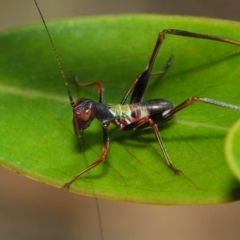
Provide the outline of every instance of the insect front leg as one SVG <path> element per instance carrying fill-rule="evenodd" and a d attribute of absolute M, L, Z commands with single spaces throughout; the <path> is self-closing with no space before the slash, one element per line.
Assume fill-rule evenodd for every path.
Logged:
<path fill-rule="evenodd" d="M 109 140 L 108 129 L 109 123 L 103 123 L 102 127 L 103 135 L 103 142 L 102 153 L 99 159 L 93 163 L 77 174 L 68 182 L 64 184 L 63 189 L 68 189 L 74 181 L 76 181 L 78 177 L 79 177 L 86 172 L 97 166 L 104 161 L 107 155 L 109 147 Z"/>
<path fill-rule="evenodd" d="M 102 82 L 99 81 L 85 84 L 81 84 L 79 81 L 78 77 L 75 74 L 74 76 L 74 80 L 76 84 L 79 88 L 89 87 L 92 86 L 96 86 L 98 90 L 99 103 L 103 103 L 103 92 L 104 90 Z"/>

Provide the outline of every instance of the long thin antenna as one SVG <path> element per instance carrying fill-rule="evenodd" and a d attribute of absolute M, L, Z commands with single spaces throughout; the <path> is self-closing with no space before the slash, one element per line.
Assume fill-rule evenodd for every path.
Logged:
<path fill-rule="evenodd" d="M 47 26 L 40 9 L 36 1 L 37 0 L 34 0 L 36 6 L 40 15 L 44 25 L 50 41 L 52 48 L 54 52 L 55 57 L 60 70 L 65 87 L 69 97 L 70 103 L 72 107 L 74 106 L 74 102 L 72 98 L 71 93 L 69 89 L 63 69 L 59 59 L 59 57 L 54 44 Z M 102 222 L 101 218 L 100 209 L 99 203 L 97 198 L 95 196 L 95 201 L 97 210 L 98 222 L 99 222 L 100 234 L 100 239 L 102 240 L 104 239 L 103 234 Z M 81 135 L 79 139 L 80 140 L 80 144 L 83 148 L 83 143 L 81 137 Z M 86 160 L 85 154 L 84 156 L 85 160 Z M 84 154 L 84 151 L 83 152 Z M 94 188 L 93 189 L 94 191 Z"/>
<path fill-rule="evenodd" d="M 74 104 L 73 97 L 72 99 L 71 93 L 69 89 L 68 84 L 66 80 L 62 66 L 60 62 L 59 57 L 54 44 L 52 38 L 50 34 L 47 26 L 40 9 L 36 1 L 37 0 L 34 0 L 34 1 L 39 13 L 44 25 L 50 41 L 55 57 L 61 73 L 64 84 L 66 88 L 66 90 L 68 94 L 71 106 L 75 105 Z"/>
<path fill-rule="evenodd" d="M 104 240 L 103 231 L 103 229 L 101 215 L 99 202 L 96 196 L 95 198 L 94 196 L 95 202 L 97 213 L 98 220 L 99 226 L 99 233 L 100 235 L 99 240 Z M 82 136 L 83 135 L 78 135 L 78 140 L 79 138 L 80 145 L 82 148 L 82 154 L 83 152 L 85 162 L 87 163 L 87 159 L 85 154 L 83 141 Z M 92 181 L 90 181 L 91 187 L 93 191 L 94 195 L 95 193 L 96 195 L 94 185 Z M 91 175 L 91 172 L 90 173 Z"/>

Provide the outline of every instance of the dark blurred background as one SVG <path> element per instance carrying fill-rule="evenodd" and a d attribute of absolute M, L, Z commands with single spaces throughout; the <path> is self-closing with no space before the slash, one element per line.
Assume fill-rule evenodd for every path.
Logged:
<path fill-rule="evenodd" d="M 0 167 L 0 239 L 94 239 L 100 239 L 99 234 L 98 216 L 94 199 L 68 193 L 52 187 L 34 181 Z M 221 205 L 190 207 L 177 207 L 155 206 L 108 201 L 100 199 L 99 202 L 101 219 L 105 240 L 113 239 L 117 240 L 126 239 L 205 239 L 240 239 L 240 234 L 239 224 L 240 218 L 240 202 Z M 38 0 L 46 21 L 59 18 L 65 18 L 90 15 L 117 14 L 126 13 L 145 13 L 168 14 L 200 16 L 240 21 L 240 3 L 235 0 L 170 0 L 166 1 L 158 0 L 123 0 L 119 1 L 109 0 Z M 33 23 L 40 22 L 40 18 L 32 0 L 15 1 L 11 0 L 0 0 L 0 30 Z"/>
<path fill-rule="evenodd" d="M 145 13 L 168 14 L 182 15 L 201 16 L 215 18 L 229 19 L 238 21 L 240 18 L 239 9 L 240 11 L 240 3 L 235 0 L 183 0 L 179 1 L 175 0 L 170 0 L 166 1 L 160 0 L 123 0 L 119 1 L 109 0 L 98 0 L 100 1 L 92 0 L 49 0 L 51 1 L 43 0 L 39 0 L 39 4 L 44 13 L 44 15 L 47 20 L 59 18 L 78 16 L 110 14 L 133 13 Z M 35 22 L 39 22 L 39 18 L 35 6 L 31 0 L 14 1 L 12 0 L 0 0 L 1 7 L 0 8 L 0 29 L 13 27 Z"/>

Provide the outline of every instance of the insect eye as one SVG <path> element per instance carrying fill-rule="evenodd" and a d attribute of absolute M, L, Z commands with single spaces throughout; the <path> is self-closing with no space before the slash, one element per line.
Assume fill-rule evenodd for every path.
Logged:
<path fill-rule="evenodd" d="M 84 121 L 90 120 L 88 119 L 91 117 L 92 111 L 90 108 L 86 107 L 87 108 L 84 108 L 81 114 L 81 119 Z"/>

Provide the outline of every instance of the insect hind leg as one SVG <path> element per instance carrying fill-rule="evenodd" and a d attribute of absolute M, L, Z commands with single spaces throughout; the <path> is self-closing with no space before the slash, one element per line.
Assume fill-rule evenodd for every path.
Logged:
<path fill-rule="evenodd" d="M 189 106 L 195 102 L 199 102 L 211 104 L 217 106 L 228 108 L 235 110 L 236 110 L 240 111 L 240 106 L 235 105 L 226 103 L 227 102 L 223 102 L 212 99 L 199 97 L 193 96 L 192 96 L 180 104 L 173 108 L 165 111 L 165 112 L 162 113 L 162 116 L 165 118 L 167 118 L 173 115 L 177 112 Z"/>
<path fill-rule="evenodd" d="M 212 99 L 200 97 L 192 96 L 177 106 L 170 109 L 166 110 L 162 113 L 162 117 L 166 119 L 167 119 L 172 116 L 177 112 L 187 107 L 192 105 L 193 103 L 198 102 L 210 104 L 221 107 L 229 108 L 235 110 L 240 111 L 240 106 L 230 104 Z M 155 123 L 150 117 L 145 117 L 147 118 L 140 120 L 143 122 L 148 122 L 154 133 L 156 137 L 160 147 L 164 155 L 166 161 L 171 170 L 176 174 L 181 172 L 181 171 L 174 167 L 169 157 L 165 148 L 161 137 L 156 124 Z"/>
<path fill-rule="evenodd" d="M 132 94 L 131 98 L 130 103 L 134 103 L 141 102 L 146 88 L 148 83 L 149 77 L 158 75 L 162 75 L 160 77 L 164 76 L 167 71 L 171 65 L 173 55 L 171 55 L 165 64 L 162 70 L 157 72 L 152 73 L 148 71 L 148 66 L 143 72 L 143 73 L 138 76 L 134 81 L 125 95 L 121 102 L 121 104 L 125 104 L 130 94 Z"/>
<path fill-rule="evenodd" d="M 164 74 L 165 76 L 165 74 L 171 65 L 172 63 L 173 55 L 171 55 L 165 64 L 162 70 L 161 71 L 153 72 L 149 75 L 152 76 L 161 75 L 161 78 Z"/>

